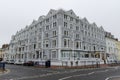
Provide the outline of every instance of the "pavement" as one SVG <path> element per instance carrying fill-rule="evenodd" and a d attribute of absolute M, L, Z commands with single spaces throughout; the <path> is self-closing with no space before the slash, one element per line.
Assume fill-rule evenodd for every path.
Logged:
<path fill-rule="evenodd" d="M 0 76 L 3 75 L 7 74 L 11 71 L 8 69 L 4 70 L 0 70 Z"/>
<path fill-rule="evenodd" d="M 119 76 L 120 74 L 120 69 L 119 65 L 118 67 L 100 68 L 98 68 L 92 69 L 94 68 L 88 69 L 59 69 L 43 68 L 39 68 L 31 67 L 16 65 L 6 65 L 6 68 L 10 70 L 11 71 L 6 74 L 2 75 L 0 75 L 0 80 L 113 80 L 111 79 L 116 80 L 112 78 L 109 77 L 114 76 Z M 119 77 L 118 80 L 120 80 Z"/>
<path fill-rule="evenodd" d="M 2 74 L 2 72 L 4 71 L 0 70 L 0 74 Z"/>
<path fill-rule="evenodd" d="M 0 70 L 0 74 L 4 73 L 5 71 L 1 69 Z"/>

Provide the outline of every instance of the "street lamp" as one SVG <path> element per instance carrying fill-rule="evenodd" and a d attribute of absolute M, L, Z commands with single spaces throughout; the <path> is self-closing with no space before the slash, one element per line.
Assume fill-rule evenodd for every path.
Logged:
<path fill-rule="evenodd" d="M 25 53 L 25 58 L 24 62 L 26 63 L 27 55 L 26 51 Z"/>

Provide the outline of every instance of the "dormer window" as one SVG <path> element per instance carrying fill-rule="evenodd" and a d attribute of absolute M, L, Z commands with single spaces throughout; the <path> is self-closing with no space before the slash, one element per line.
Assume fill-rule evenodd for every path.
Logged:
<path fill-rule="evenodd" d="M 57 15 L 55 15 L 54 14 L 53 19 L 56 19 L 57 17 Z"/>
<path fill-rule="evenodd" d="M 79 20 L 76 19 L 76 23 L 79 23 Z"/>
<path fill-rule="evenodd" d="M 49 17 L 47 20 L 46 18 L 46 23 L 49 22 Z"/>
<path fill-rule="evenodd" d="M 70 21 L 73 21 L 73 19 L 74 18 L 70 17 Z"/>
<path fill-rule="evenodd" d="M 52 14 L 52 12 L 49 13 Z"/>
<path fill-rule="evenodd" d="M 64 15 L 64 19 L 67 19 L 67 15 Z"/>

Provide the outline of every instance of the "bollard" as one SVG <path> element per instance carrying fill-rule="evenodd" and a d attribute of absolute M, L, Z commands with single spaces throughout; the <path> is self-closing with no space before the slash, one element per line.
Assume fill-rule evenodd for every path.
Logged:
<path fill-rule="evenodd" d="M 48 59 L 45 63 L 45 67 L 47 68 L 51 67 L 51 61 L 49 60 Z"/>

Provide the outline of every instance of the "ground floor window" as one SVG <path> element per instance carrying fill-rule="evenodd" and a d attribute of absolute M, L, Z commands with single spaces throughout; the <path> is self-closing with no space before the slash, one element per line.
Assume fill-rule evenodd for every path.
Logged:
<path fill-rule="evenodd" d="M 85 54 L 85 58 L 89 58 L 89 54 Z"/>
<path fill-rule="evenodd" d="M 71 51 L 62 51 L 61 56 L 61 57 L 65 58 L 69 58 L 71 54 Z"/>
<path fill-rule="evenodd" d="M 72 50 L 74 51 L 70 50 L 62 50 L 61 53 L 61 58 L 66 58 L 67 60 L 67 58 L 71 59 L 75 59 L 86 58 L 96 58 L 95 56 L 95 53 L 93 53 L 86 51 Z M 100 53 L 98 56 L 97 54 L 97 58 L 101 58 L 100 57 Z"/>
<path fill-rule="evenodd" d="M 56 51 L 52 51 L 52 59 L 56 59 L 57 57 L 57 52 Z"/>

